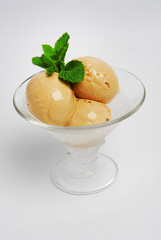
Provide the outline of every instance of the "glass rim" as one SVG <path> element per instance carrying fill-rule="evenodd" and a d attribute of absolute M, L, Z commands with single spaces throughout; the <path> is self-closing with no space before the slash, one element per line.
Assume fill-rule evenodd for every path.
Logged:
<path fill-rule="evenodd" d="M 23 82 L 22 82 L 16 90 L 13 96 L 13 104 L 18 114 L 26 120 L 36 125 L 49 130 L 63 130 L 67 131 L 74 130 L 84 130 L 95 129 L 104 127 L 108 126 L 113 125 L 120 122 L 124 120 L 132 115 L 140 108 L 144 101 L 146 96 L 146 92 L 145 87 L 141 80 L 134 74 L 122 68 L 114 66 L 112 66 L 110 67 L 115 68 L 123 71 L 126 72 L 134 77 L 140 83 L 143 88 L 143 95 L 139 103 L 130 111 L 122 116 L 104 123 L 87 126 L 60 126 L 48 124 L 41 121 L 37 119 L 33 119 L 30 117 L 25 115 L 18 107 L 15 100 L 17 91 L 21 88 L 22 84 L 23 85 L 30 79 L 35 75 L 38 73 L 36 73 L 29 77 Z"/>

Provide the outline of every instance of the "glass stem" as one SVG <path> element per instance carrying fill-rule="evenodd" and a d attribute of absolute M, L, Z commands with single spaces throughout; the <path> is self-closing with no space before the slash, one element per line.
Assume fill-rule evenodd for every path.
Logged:
<path fill-rule="evenodd" d="M 67 147 L 67 151 L 71 159 L 71 166 L 70 175 L 74 178 L 86 178 L 92 176 L 96 173 L 97 165 L 97 156 L 96 154 L 98 150 L 100 147 L 104 142 L 101 143 L 90 148 L 79 148 Z"/>

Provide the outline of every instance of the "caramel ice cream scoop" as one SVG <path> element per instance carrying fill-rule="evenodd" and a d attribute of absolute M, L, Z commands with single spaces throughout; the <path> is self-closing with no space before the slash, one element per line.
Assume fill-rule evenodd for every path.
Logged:
<path fill-rule="evenodd" d="M 73 84 L 73 89 L 77 97 L 82 98 L 90 99 L 104 103 L 109 103 L 115 96 L 119 91 L 119 87 L 118 80 L 116 75 L 112 69 L 107 63 L 100 59 L 93 57 L 85 56 L 87 57 L 81 57 L 76 59 L 80 61 L 84 64 L 85 70 L 85 75 L 84 80 L 78 83 Z"/>
<path fill-rule="evenodd" d="M 27 100 L 28 104 L 28 107 L 30 111 L 35 117 L 44 122 L 48 124 L 64 126 L 69 124 L 69 121 L 72 115 L 75 108 L 76 103 L 76 99 L 73 91 L 68 83 L 65 83 L 58 78 L 58 73 L 53 73 L 52 76 L 47 76 L 46 72 L 44 71 L 37 74 L 32 78 L 28 84 L 26 91 Z"/>
<path fill-rule="evenodd" d="M 100 124 L 110 120 L 111 118 L 111 112 L 109 108 L 105 104 L 98 102 L 86 99 L 77 99 L 76 106 L 74 112 L 70 121 L 69 126 L 87 126 L 91 125 Z"/>

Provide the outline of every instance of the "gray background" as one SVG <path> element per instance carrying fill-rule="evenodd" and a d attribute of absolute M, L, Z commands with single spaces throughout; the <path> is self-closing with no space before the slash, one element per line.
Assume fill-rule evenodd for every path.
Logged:
<path fill-rule="evenodd" d="M 159 240 L 161 236 L 161 170 L 160 166 L 161 118 L 160 112 L 161 92 L 161 49 L 160 45 L 161 39 L 161 0 L 137 0 L 91 1 L 86 0 L 78 1 L 30 0 L 26 1 L 14 0 L 0 0 L 0 50 L 1 56 L 0 61 L 1 67 L 0 108 L 1 112 L 0 123 L 0 240 L 36 240 L 108 240 Z M 120 124 L 107 138 L 105 143 L 100 151 L 112 157 L 117 163 L 119 167 L 119 176 L 115 184 L 105 191 L 95 195 L 87 196 L 74 196 L 66 194 L 56 189 L 52 184 L 49 177 L 50 171 L 66 154 L 65 147 L 45 131 L 27 122 L 18 116 L 12 105 L 13 94 L 18 85 L 35 72 L 39 71 L 38 67 L 32 65 L 31 58 L 41 54 L 41 44 L 54 44 L 55 40 L 66 31 L 71 35 L 70 46 L 67 56 L 67 60 L 80 56 L 89 55 L 101 58 L 113 65 L 119 66 L 136 74 L 143 82 L 147 91 L 146 101 L 140 110 L 134 115 Z"/>

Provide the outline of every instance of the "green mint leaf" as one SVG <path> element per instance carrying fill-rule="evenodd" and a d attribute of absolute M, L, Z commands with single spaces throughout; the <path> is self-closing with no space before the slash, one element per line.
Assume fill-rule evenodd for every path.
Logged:
<path fill-rule="evenodd" d="M 49 45 L 45 44 L 43 45 L 42 46 L 43 50 L 45 55 L 50 58 L 54 53 L 54 48 Z"/>
<path fill-rule="evenodd" d="M 54 48 L 57 52 L 59 52 L 63 49 L 62 48 L 67 46 L 68 44 L 68 43 L 70 36 L 69 37 L 68 33 L 64 33 L 56 42 Z"/>
<path fill-rule="evenodd" d="M 32 62 L 33 64 L 38 66 L 44 68 L 50 67 L 53 63 L 50 59 L 43 54 L 42 53 L 41 57 L 34 57 L 32 58 Z"/>
<path fill-rule="evenodd" d="M 32 61 L 33 64 L 43 68 L 45 68 L 45 66 L 41 58 L 39 57 L 34 57 L 33 56 Z"/>
<path fill-rule="evenodd" d="M 46 72 L 48 76 L 51 76 L 55 71 L 56 73 L 56 70 L 54 66 L 50 66 L 52 67 L 46 68 Z"/>
<path fill-rule="evenodd" d="M 69 46 L 69 43 L 68 43 L 70 36 L 69 37 L 68 33 L 64 33 L 56 42 L 54 48 L 53 57 L 51 57 L 55 60 L 58 60 L 64 62 L 65 57 L 67 50 Z"/>
<path fill-rule="evenodd" d="M 68 81 L 73 83 L 82 81 L 83 80 L 85 75 L 85 71 L 83 63 L 77 60 L 73 60 L 69 62 L 68 62 L 64 68 L 64 69 L 60 71 L 59 76 L 59 78 L 64 79 L 62 80 Z"/>
<path fill-rule="evenodd" d="M 64 62 L 64 60 L 66 55 L 67 49 L 68 51 L 69 43 L 67 46 L 63 47 L 61 51 L 59 56 L 59 60 L 60 62 Z"/>
<path fill-rule="evenodd" d="M 45 69 L 48 69 L 47 74 L 50 75 L 51 75 L 50 72 L 51 74 L 51 69 L 53 69 L 53 73 L 55 70 L 55 72 L 59 72 L 59 70 L 57 66 L 55 66 L 57 65 L 53 63 L 46 55 L 42 54 L 41 57 L 33 57 L 32 59 L 32 63 L 36 65 Z"/>
<path fill-rule="evenodd" d="M 51 59 L 50 61 L 50 57 L 49 59 L 45 54 L 42 54 L 41 57 L 41 59 L 45 67 L 46 68 L 47 68 L 53 65 L 53 61 Z"/>

